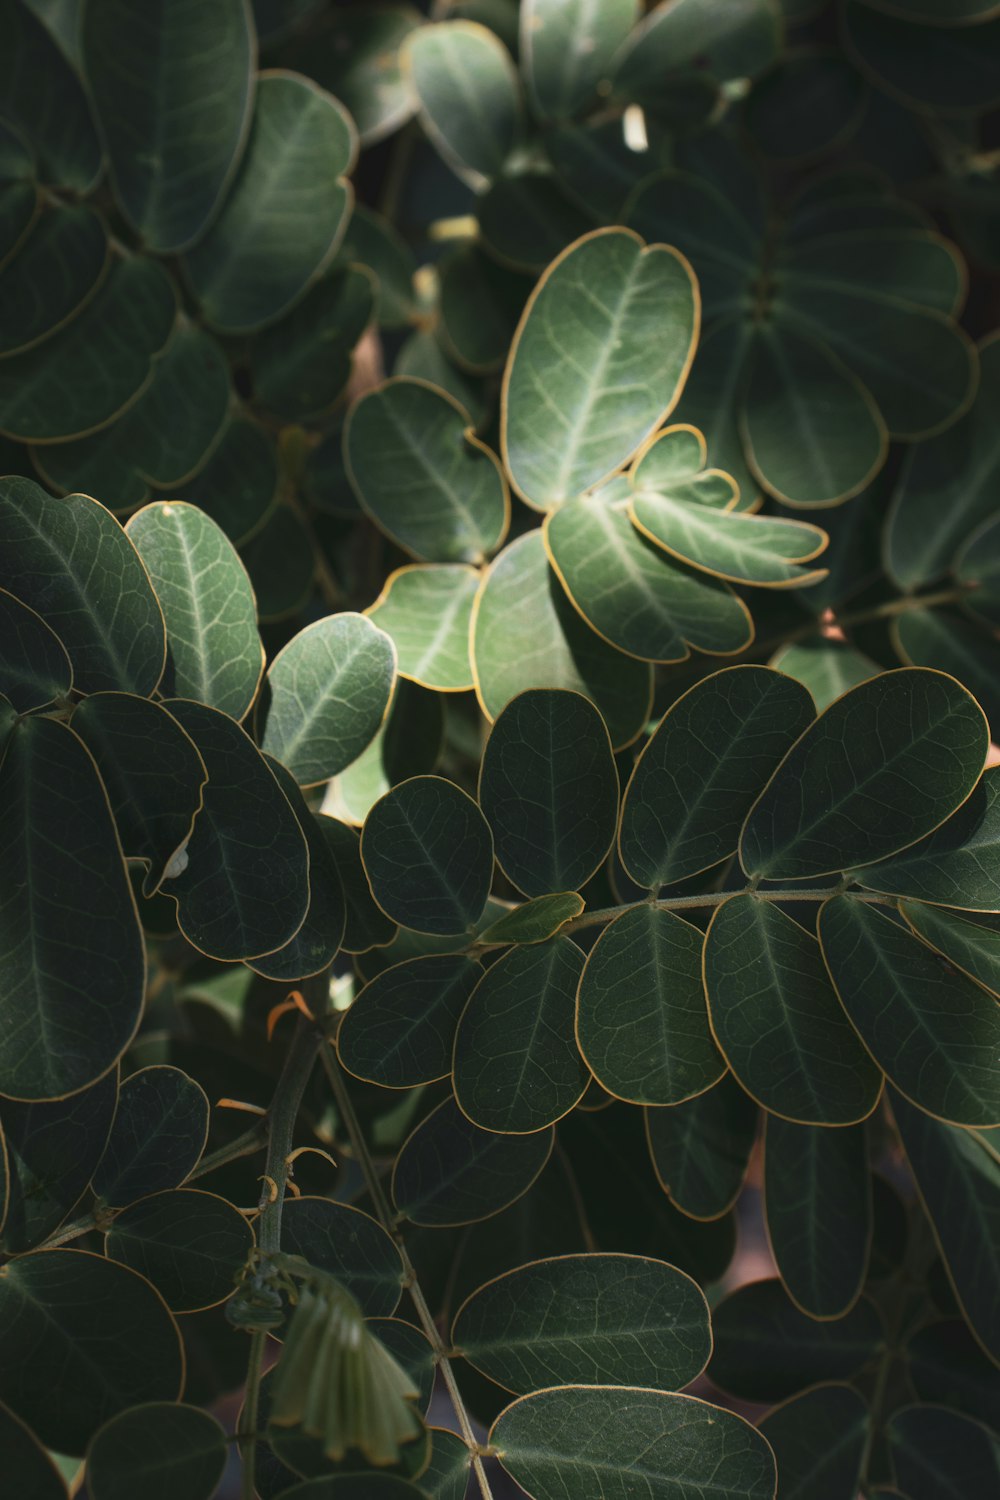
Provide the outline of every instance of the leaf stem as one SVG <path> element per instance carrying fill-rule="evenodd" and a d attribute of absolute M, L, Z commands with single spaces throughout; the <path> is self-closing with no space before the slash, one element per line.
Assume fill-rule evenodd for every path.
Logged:
<path fill-rule="evenodd" d="M 323 1067 L 327 1075 L 338 1111 L 349 1136 L 352 1149 L 361 1169 L 379 1219 L 396 1244 L 402 1260 L 408 1290 L 424 1331 L 435 1352 L 436 1360 L 456 1414 L 483 1500 L 493 1500 L 493 1493 L 483 1463 L 482 1448 L 476 1438 L 451 1365 L 448 1348 L 443 1339 L 421 1289 L 416 1272 L 385 1193 L 380 1177 L 359 1124 L 332 1041 L 320 1054 Z"/>
<path fill-rule="evenodd" d="M 830 624 L 843 629 L 884 619 L 889 619 L 914 610 L 956 603 L 968 595 L 972 585 L 963 584 L 925 594 L 906 594 L 866 608 L 840 614 L 835 611 Z M 792 645 L 814 636 L 822 636 L 825 623 L 818 617 L 790 631 L 751 643 L 750 651 L 754 656 L 769 655 L 780 646 Z"/>

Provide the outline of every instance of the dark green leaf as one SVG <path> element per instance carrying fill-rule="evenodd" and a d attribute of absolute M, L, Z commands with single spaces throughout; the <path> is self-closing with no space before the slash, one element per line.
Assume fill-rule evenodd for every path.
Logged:
<path fill-rule="evenodd" d="M 973 1132 L 937 1122 L 896 1094 L 892 1097 L 893 1114 L 962 1311 L 976 1339 L 995 1363 L 1000 1362 L 1000 1313 L 995 1292 L 1000 1272 L 1000 1165 L 981 1139 Z"/>
<path fill-rule="evenodd" d="M 346 768 L 373 739 L 388 711 L 395 675 L 395 649 L 389 637 L 362 615 L 346 612 L 321 619 L 298 633 L 271 662 L 267 676 L 271 696 L 262 743 L 265 750 L 279 760 L 290 770 L 301 786 L 316 786 Z"/>
<path fill-rule="evenodd" d="M 351 1206 L 316 1197 L 302 1196 L 285 1202 L 282 1227 L 282 1247 L 290 1253 L 301 1255 L 311 1264 L 336 1277 L 360 1304 L 367 1317 L 391 1317 L 398 1305 L 404 1284 L 404 1270 L 397 1248 L 389 1236 L 373 1218 Z"/>
<path fill-rule="evenodd" d="M 0 1091 L 26 1101 L 60 1098 L 90 1085 L 110 1069 L 133 1037 L 141 1015 L 145 978 L 145 959 L 134 900 L 107 799 L 90 755 L 73 732 L 51 719 L 37 718 L 21 721 L 8 743 L 0 780 L 0 861 L 7 884 L 0 912 L 0 938 L 5 994 L 0 1025 Z"/>
<path fill-rule="evenodd" d="M 987 770 L 965 803 L 939 828 L 895 858 L 856 872 L 858 881 L 870 889 L 974 911 L 993 911 L 1000 908 L 1000 769 Z"/>
<path fill-rule="evenodd" d="M 233 415 L 204 466 L 195 478 L 177 489 L 177 497 L 196 505 L 217 523 L 235 545 L 241 544 L 262 529 L 276 504 L 279 480 L 277 456 L 274 443 L 261 426 L 237 412 Z"/>
<path fill-rule="evenodd" d="M 708 1311 L 701 1288 L 682 1273 L 660 1261 L 640 1257 L 590 1254 L 539 1260 L 512 1270 L 481 1287 L 459 1309 L 452 1328 L 452 1343 L 475 1366 L 506 1389 L 522 1395 L 548 1385 L 630 1384 L 666 1390 L 686 1386 L 703 1371 L 711 1351 Z"/>
<path fill-rule="evenodd" d="M 158 1402 L 133 1407 L 115 1417 L 94 1435 L 87 1452 L 87 1488 L 92 1500 L 132 1500 L 140 1493 L 147 1500 L 170 1500 L 182 1493 L 186 1500 L 210 1500 L 215 1494 L 227 1460 L 227 1439 L 223 1428 L 212 1415 L 193 1406 Z"/>
<path fill-rule="evenodd" d="M 596 6 L 576 0 L 524 0 L 520 16 L 521 66 L 535 113 L 542 119 L 567 119 L 594 100 L 599 84 L 612 74 L 612 61 L 629 34 L 641 10 L 637 0 L 598 0 Z"/>
<path fill-rule="evenodd" d="M 426 1117 L 406 1140 L 396 1160 L 392 1181 L 393 1201 L 401 1214 L 417 1225 L 444 1226 L 469 1223 L 495 1215 L 527 1191 L 545 1166 L 553 1146 L 554 1132 L 550 1129 L 523 1136 L 506 1136 L 475 1127 L 452 1100 L 448 1100 Z"/>
<path fill-rule="evenodd" d="M 460 954 L 431 954 L 391 965 L 363 988 L 342 1020 L 337 1035 L 337 1049 L 344 1067 L 356 1076 L 386 1088 L 409 1088 L 445 1077 L 450 1073 L 455 1033 L 459 1019 L 482 972 L 481 964 Z"/>
<path fill-rule="evenodd" d="M 571 242 L 593 227 L 595 218 L 564 196 L 561 183 L 549 172 L 524 172 L 511 176 L 500 176 L 479 199 L 477 211 L 481 236 L 497 260 L 518 270 L 539 271 Z"/>
<path fill-rule="evenodd" d="M 361 860 L 358 831 L 331 817 L 317 814 L 316 821 L 334 859 L 342 884 L 346 908 L 346 923 L 342 947 L 349 953 L 358 954 L 391 942 L 399 929 L 380 909 L 373 900 Z"/>
<path fill-rule="evenodd" d="M 847 1384 L 822 1384 L 791 1398 L 767 1414 L 759 1424 L 759 1430 L 770 1445 L 777 1461 L 780 1500 L 847 1500 L 858 1493 L 871 1415 L 866 1401 Z"/>
<path fill-rule="evenodd" d="M 937 27 L 930 32 L 922 25 L 895 15 L 884 15 L 857 0 L 848 0 L 844 13 L 845 43 L 857 63 L 894 97 L 922 111 L 974 113 L 993 107 L 1000 98 L 1000 19 L 976 26 Z"/>
<path fill-rule="evenodd" d="M 976 621 L 995 629 L 1000 625 L 1000 522 L 992 518 L 979 528 L 966 540 L 954 561 L 954 571 L 959 582 L 969 588 L 970 594 L 962 601 L 965 609 Z"/>
<path fill-rule="evenodd" d="M 689 265 L 675 250 L 663 245 L 646 246 L 632 230 L 613 228 L 594 231 L 571 245 L 545 272 L 528 302 L 510 354 L 504 384 L 502 451 L 516 491 L 537 509 L 548 509 L 592 487 L 625 463 L 676 402 L 692 359 L 699 318 L 698 292 Z M 656 307 L 658 316 L 650 318 L 649 305 Z"/>
<path fill-rule="evenodd" d="M 425 1415 L 432 1399 L 438 1365 L 437 1355 L 427 1336 L 411 1323 L 397 1317 L 368 1319 L 369 1328 L 395 1357 L 419 1390 L 414 1402 L 417 1410 Z"/>
<path fill-rule="evenodd" d="M 432 1438 L 432 1448 L 430 1462 L 427 1469 L 420 1475 L 420 1488 L 433 1500 L 465 1500 L 471 1461 L 471 1455 L 463 1439 L 449 1430 L 432 1427 L 430 1431 Z M 380 1500 L 376 1494 L 372 1500 Z M 389 1495 L 384 1500 L 393 1500 Z"/>
<path fill-rule="evenodd" d="M 334 270 L 317 282 L 289 314 L 263 331 L 252 344 L 250 365 L 255 396 L 268 408 L 288 420 L 314 419 L 328 410 L 348 385 L 353 369 L 353 353 L 372 317 L 377 283 L 366 267 L 351 266 Z"/>
<path fill-rule="evenodd" d="M 105 1242 L 107 1256 L 142 1274 L 157 1288 L 172 1311 L 182 1313 L 199 1311 L 222 1302 L 232 1294 L 236 1278 L 254 1243 L 254 1232 L 239 1210 L 221 1196 L 183 1187 L 141 1199 L 117 1214 Z"/>
<path fill-rule="evenodd" d="M 748 894 L 732 897 L 716 909 L 705 941 L 704 976 L 713 1033 L 738 1082 L 766 1109 L 793 1123 L 842 1126 L 864 1119 L 876 1105 L 884 1081 L 848 1021 L 823 966 L 823 956 L 815 938 L 775 904 Z"/>
<path fill-rule="evenodd" d="M 367 876 L 378 905 L 392 920 L 417 931 L 445 935 L 469 931 L 482 912 L 489 892 L 493 866 L 493 838 L 477 804 L 454 783 L 432 776 L 418 776 L 399 784 L 377 802 L 367 818 L 361 837 L 361 854 Z"/>
<path fill-rule="evenodd" d="M 819 930 L 824 957 L 843 1006 L 869 1052 L 897 1088 L 914 1103 L 939 1118 L 964 1126 L 990 1126 L 1000 1123 L 1000 1081 L 995 1064 L 1000 1046 L 1000 1009 L 995 998 L 941 960 L 907 928 L 863 900 L 841 895 L 826 903 L 820 911 Z"/>
<path fill-rule="evenodd" d="M 223 962 L 260 956 L 285 946 L 305 920 L 309 900 L 307 844 L 293 810 L 267 764 L 240 726 L 219 711 L 187 700 L 173 699 L 166 706 L 195 742 L 210 776 L 203 793 L 203 805 L 188 843 L 186 865 L 168 880 L 165 889 L 177 902 L 179 926 L 195 947 Z"/>
<path fill-rule="evenodd" d="M 1000 932 L 961 918 L 944 909 L 908 902 L 900 908 L 904 917 L 917 934 L 933 949 L 1000 999 Z"/>
<path fill-rule="evenodd" d="M 455 1042 L 453 1070 L 456 1100 L 463 1113 L 480 1128 L 514 1135 L 543 1130 L 573 1109 L 583 1094 L 590 1077 L 573 1037 L 573 1018 L 584 955 L 570 938 L 557 936 L 545 942 L 512 948 L 501 956 L 480 979 L 459 1022 Z"/>
<path fill-rule="evenodd" d="M 736 1493 L 747 1500 L 771 1500 L 776 1486 L 774 1459 L 767 1444 L 743 1418 L 694 1398 L 660 1391 L 608 1386 L 572 1386 L 540 1391 L 519 1399 L 505 1410 L 491 1429 L 490 1440 L 506 1470 L 537 1500 L 589 1500 L 599 1492 L 627 1494 L 629 1488 L 651 1500 L 721 1500 Z"/>
<path fill-rule="evenodd" d="M 955 1318 L 926 1325 L 910 1338 L 906 1347 L 907 1366 L 911 1381 L 920 1399 L 953 1407 L 996 1428 L 1000 1417 L 1000 1374 L 996 1365 L 986 1355 L 963 1320 Z"/>
<path fill-rule="evenodd" d="M 498 715 L 484 750 L 479 779 L 479 801 L 493 831 L 497 860 L 509 879 L 529 897 L 580 889 L 603 862 L 612 843 L 618 804 L 618 780 L 607 730 L 592 702 L 574 692 L 539 688 L 519 694 Z"/>
<path fill-rule="evenodd" d="M 0 430 L 22 442 L 45 443 L 83 437 L 104 427 L 140 397 L 154 375 L 156 358 L 163 350 L 174 327 L 177 305 L 175 288 L 162 267 L 149 257 L 116 258 L 96 293 L 77 316 L 41 344 L 0 362 Z"/>
<path fill-rule="evenodd" d="M 823 1323 L 807 1316 L 793 1305 L 780 1281 L 773 1279 L 749 1283 L 725 1298 L 713 1311 L 715 1350 L 709 1366 L 709 1377 L 722 1391 L 755 1401 L 779 1401 L 820 1381 L 834 1381 L 850 1378 L 884 1348 L 884 1333 L 881 1319 L 874 1304 L 862 1298 L 843 1318 Z M 760 1358 L 763 1349 L 769 1351 L 766 1359 Z"/>
<path fill-rule="evenodd" d="M 778 50 L 780 34 L 777 10 L 764 0 L 731 0 L 722 10 L 698 0 L 675 0 L 655 5 L 633 33 L 618 59 L 614 91 L 655 107 L 661 94 L 663 74 L 699 62 L 719 78 L 754 76 L 770 63 Z"/>
<path fill-rule="evenodd" d="M 20 714 L 46 707 L 69 695 L 73 675 L 69 657 L 60 640 L 37 613 L 5 590 L 0 589 L 0 689 Z"/>
<path fill-rule="evenodd" d="M 888 1446 L 895 1477 L 904 1485 L 910 1500 L 965 1500 L 970 1495 L 988 1494 L 1000 1484 L 1000 1446 L 994 1433 L 981 1423 L 940 1406 L 913 1405 L 894 1412 L 887 1425 Z"/>
<path fill-rule="evenodd" d="M 768 878 L 808 878 L 879 860 L 909 846 L 938 826 L 965 801 L 980 777 L 988 743 L 988 727 L 976 700 L 954 679 L 918 667 L 884 673 L 857 686 L 834 703 L 790 750 L 747 817 L 741 838 L 740 859 L 747 873 Z"/>
<path fill-rule="evenodd" d="M 569 921 L 583 912 L 585 904 L 583 897 L 575 892 L 562 892 L 538 897 L 524 903 L 483 929 L 477 940 L 489 946 L 506 943 L 535 944 L 552 937 Z"/>
<path fill-rule="evenodd" d="M 395 785 L 413 776 L 433 773 L 443 752 L 445 735 L 445 708 L 442 699 L 435 691 L 401 677 L 396 682 L 387 716 L 366 749 L 334 779 L 326 795 L 325 809 L 361 826 L 375 803 Z"/>
<path fill-rule="evenodd" d="M 812 1318 L 839 1318 L 853 1305 L 865 1280 L 872 1232 L 872 1200 L 865 1127 L 860 1125 L 837 1129 L 794 1124 L 774 1115 L 767 1117 L 765 1131 L 765 1194 L 768 1234 L 777 1269 L 793 1302 Z"/>
<path fill-rule="evenodd" d="M 93 1191 L 108 1206 L 123 1206 L 142 1196 L 179 1186 L 196 1166 L 208 1136 L 209 1104 L 203 1088 L 179 1068 L 156 1065 L 143 1068 L 122 1080 L 117 1110 L 106 1149 L 92 1180 Z"/>
<path fill-rule="evenodd" d="M 359 263 L 367 267 L 377 278 L 376 315 L 380 327 L 405 327 L 416 319 L 416 309 L 413 279 L 416 269 L 415 258 L 408 244 L 389 221 L 362 204 L 356 204 L 337 257 L 337 264 Z"/>
<path fill-rule="evenodd" d="M 734 851 L 744 817 L 785 753 L 812 721 L 812 706 L 807 692 L 787 677 L 759 666 L 740 666 L 712 674 L 673 703 L 640 756 L 627 786 L 622 809 L 620 852 L 626 871 L 640 885 L 653 888 L 686 878 L 710 867 Z"/>
<path fill-rule="evenodd" d="M 744 119 L 757 147 L 769 158 L 782 162 L 796 161 L 830 152 L 849 138 L 859 123 L 868 96 L 864 80 L 844 57 L 833 51 L 803 49 L 790 54 L 785 62 L 760 81 L 747 102 Z"/>
<path fill-rule="evenodd" d="M 293 64 L 313 76 L 347 107 L 356 125 L 362 146 L 372 145 L 402 126 L 413 112 L 414 103 L 401 71 L 398 54 L 400 46 L 410 32 L 422 19 L 409 4 L 359 4 L 345 4 L 324 15 L 323 46 L 319 51 L 314 38 L 307 33 L 292 54 Z"/>
<path fill-rule="evenodd" d="M 72 663 L 75 689 L 84 693 L 116 688 L 147 696 L 157 687 L 165 662 L 164 622 L 146 570 L 117 522 L 99 503 L 81 494 L 55 500 L 30 480 L 12 476 L 0 484 L 0 580 L 21 602 L 37 611 L 62 642 Z"/>
<path fill-rule="evenodd" d="M 651 1157 L 660 1185 L 681 1212 L 699 1221 L 719 1218 L 731 1208 L 742 1187 L 757 1132 L 759 1109 L 728 1072 L 715 1086 L 679 1105 L 665 1108 L 650 1108 L 645 1111 L 646 1129 Z"/>
<path fill-rule="evenodd" d="M 428 135 L 451 168 L 477 186 L 498 173 L 515 144 L 520 130 L 520 98 L 516 73 L 507 50 L 493 32 L 476 22 L 449 21 L 412 30 L 401 50 L 404 67 L 416 95 L 420 118 Z"/>
<path fill-rule="evenodd" d="M 438 265 L 440 336 L 445 351 L 460 369 L 470 375 L 485 375 L 499 369 L 505 359 L 531 280 L 486 255 L 475 242 L 466 242 L 443 258 Z"/>
<path fill-rule="evenodd" d="M 42 340 L 76 315 L 97 289 L 109 266 L 108 235 L 102 219 L 87 206 L 54 202 L 35 219 L 17 255 L 5 262 L 0 280 L 0 300 L 8 311 L 0 341 L 0 350 L 5 355 L 16 353 Z"/>
<path fill-rule="evenodd" d="M 274 69 L 258 77 L 252 121 L 240 167 L 209 230 L 184 259 L 188 278 L 209 322 L 226 333 L 249 332 L 273 320 L 293 305 L 334 256 L 349 216 L 353 194 L 344 177 L 354 163 L 357 142 L 352 122 L 340 103 L 305 77 Z"/>
<path fill-rule="evenodd" d="M 700 1093 L 718 1081 L 726 1068 L 710 1030 L 701 973 L 703 934 L 672 912 L 643 903 L 632 908 L 608 924 L 589 954 L 579 988 L 576 1028 L 580 1049 L 598 1081 L 614 1096 L 636 1104 L 673 1105 Z"/>
<path fill-rule="evenodd" d="M 426 1500 L 423 1489 L 405 1479 L 389 1474 L 362 1472 L 355 1474 L 347 1474 L 309 1479 L 281 1492 L 282 1500 Z"/>
<path fill-rule="evenodd" d="M 954 677 L 976 696 L 990 723 L 993 739 L 1000 737 L 1000 689 L 998 685 L 998 657 L 995 631 L 951 609 L 911 609 L 892 622 L 890 634 L 899 657 L 905 664 L 937 669 Z"/>
<path fill-rule="evenodd" d="M 7 1190 L 0 1245 L 7 1254 L 18 1254 L 41 1242 L 67 1218 L 85 1190 L 105 1148 L 111 1128 L 118 1091 L 117 1070 L 112 1070 L 94 1085 L 62 1101 L 28 1104 L 5 1100 L 0 1105 L 0 1125 L 6 1145 Z"/>
<path fill-rule="evenodd" d="M 6 41 L 0 61 L 0 96 L 4 101 L 4 112 L 35 150 L 42 180 L 84 192 L 92 186 L 101 168 L 101 151 L 87 101 L 78 76 L 41 21 L 17 0 L 4 0 L 0 7 L 0 29 Z"/>
<path fill-rule="evenodd" d="M 4 1457 L 4 1475 L 14 1494 L 39 1500 L 68 1500 L 68 1490 L 57 1468 L 43 1446 L 25 1424 L 6 1407 L 0 1404 L 0 1444 Z"/>
<path fill-rule="evenodd" d="M 66 1455 L 81 1456 L 94 1433 L 108 1419 L 141 1400 L 175 1401 L 179 1397 L 183 1376 L 182 1346 L 176 1324 L 158 1293 L 140 1276 L 125 1267 L 88 1252 L 56 1248 L 12 1260 L 0 1281 L 0 1321 L 6 1354 L 0 1374 L 0 1397 L 46 1446 Z"/>
<path fill-rule="evenodd" d="M 813 699 L 817 712 L 821 713 L 845 692 L 878 673 L 880 669 L 876 663 L 845 643 L 818 636 L 808 640 L 783 647 L 772 657 L 769 665 L 805 686 Z"/>
<path fill-rule="evenodd" d="M 316 570 L 317 562 L 312 536 L 300 514 L 289 505 L 278 503 L 267 516 L 263 523 L 241 547 L 241 554 L 257 599 L 258 618 L 262 621 L 282 620 L 297 613 L 308 601 Z"/>
<path fill-rule="evenodd" d="M 423 381 L 395 377 L 364 395 L 352 408 L 344 429 L 344 452 L 348 474 L 360 504 L 383 531 L 421 561 L 448 563 L 479 563 L 502 542 L 508 528 L 510 507 L 507 484 L 495 454 L 475 435 L 469 415 L 454 398 Z"/>

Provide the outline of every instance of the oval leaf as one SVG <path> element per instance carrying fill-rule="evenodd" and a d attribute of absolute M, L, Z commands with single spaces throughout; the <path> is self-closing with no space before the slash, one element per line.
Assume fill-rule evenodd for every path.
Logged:
<path fill-rule="evenodd" d="M 288 1201 L 283 1210 L 282 1245 L 289 1253 L 301 1255 L 312 1264 L 336 1277 L 359 1303 L 367 1317 L 390 1317 L 397 1308 L 403 1290 L 404 1272 L 398 1249 L 384 1229 L 368 1215 L 350 1206 L 315 1197 L 302 1196 Z"/>
<path fill-rule="evenodd" d="M 189 1405 L 156 1402 L 133 1407 L 114 1418 L 97 1432 L 88 1447 L 86 1467 L 88 1491 L 94 1500 L 130 1500 L 139 1493 L 148 1500 L 171 1500 L 181 1492 L 187 1500 L 212 1500 L 227 1460 L 227 1437 L 222 1427 L 210 1413 Z"/>
<path fill-rule="evenodd" d="M 173 1312 L 189 1313 L 217 1305 L 231 1296 L 236 1278 L 254 1243 L 254 1232 L 238 1209 L 221 1197 L 198 1190 L 185 1188 L 153 1195 L 136 1202 L 118 1214 L 104 1241 L 107 1256 L 136 1270 L 155 1286 Z"/>
<path fill-rule="evenodd" d="M 520 127 L 520 99 L 516 74 L 510 55 L 494 32 L 477 22 L 458 20 L 421 27 L 410 33 L 401 50 L 402 61 L 416 96 L 422 125 L 450 167 L 478 187 L 500 172 L 517 139 Z"/>
<path fill-rule="evenodd" d="M 136 1071 L 123 1080 L 118 1097 L 118 1105 L 107 1146 L 93 1177 L 92 1188 L 99 1199 L 108 1206 L 121 1207 L 143 1196 L 180 1185 L 198 1163 L 208 1137 L 209 1105 L 203 1088 L 179 1068 L 157 1064 Z"/>
<path fill-rule="evenodd" d="M 392 965 L 364 986 L 341 1021 L 337 1035 L 337 1049 L 343 1066 L 354 1076 L 387 1088 L 409 1088 L 445 1077 L 450 1073 L 455 1033 L 459 1019 L 482 973 L 481 964 L 460 954 L 431 954 Z"/>
<path fill-rule="evenodd" d="M 46 707 L 68 696 L 72 685 L 72 669 L 68 654 L 58 637 L 37 613 L 5 590 L 0 589 L 0 690 L 20 714 Z"/>
<path fill-rule="evenodd" d="M 405 566 L 390 575 L 377 601 L 364 612 L 391 638 L 397 650 L 399 675 L 438 692 L 462 692 L 474 687 L 469 652 L 469 635 L 473 603 L 478 589 L 479 575 L 473 567 L 453 565 Z"/>
<path fill-rule="evenodd" d="M 760 1110 L 728 1071 L 716 1085 L 682 1104 L 666 1108 L 648 1108 L 645 1112 L 646 1130 L 652 1162 L 661 1186 L 679 1210 L 695 1220 L 718 1219 L 732 1207 L 743 1185 L 756 1135 Z"/>

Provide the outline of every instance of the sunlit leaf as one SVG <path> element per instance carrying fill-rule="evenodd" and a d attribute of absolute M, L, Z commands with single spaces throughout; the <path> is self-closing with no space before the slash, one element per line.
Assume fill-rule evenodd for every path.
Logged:
<path fill-rule="evenodd" d="M 365 611 L 396 645 L 400 675 L 441 692 L 467 691 L 473 686 L 469 654 L 469 626 L 479 578 L 474 568 L 456 565 L 405 567 L 391 574 L 378 600 Z"/>
<path fill-rule="evenodd" d="M 820 553 L 827 543 L 827 534 L 809 523 L 723 511 L 643 489 L 636 492 L 630 504 L 630 513 L 641 532 L 669 554 L 725 581 L 771 587 L 803 587 L 823 575 L 823 570 L 802 566 Z"/>
<path fill-rule="evenodd" d="M 515 144 L 520 130 L 520 99 L 516 74 L 508 52 L 493 32 L 480 24 L 464 21 L 447 21 L 411 31 L 402 48 L 403 64 L 417 98 L 420 121 L 449 166 L 478 186 L 499 172 Z"/>
<path fill-rule="evenodd" d="M 520 14 L 521 66 L 534 109 L 541 118 L 569 118 L 594 99 L 600 82 L 610 76 L 613 60 L 638 18 L 640 7 L 636 0 L 599 0 L 595 6 L 580 0 L 524 0 Z"/>

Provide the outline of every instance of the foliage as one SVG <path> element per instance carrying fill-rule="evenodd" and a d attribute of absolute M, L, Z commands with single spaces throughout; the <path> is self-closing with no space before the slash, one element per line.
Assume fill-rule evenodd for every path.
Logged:
<path fill-rule="evenodd" d="M 0 0 L 0 969 L 0 1440 L 10 1492 L 58 1500 L 84 1481 L 93 1500 L 219 1495 L 230 1441 L 238 1441 L 244 1500 L 458 1500 L 514 1481 L 536 1500 L 775 1500 L 935 1499 L 993 1493 L 999 1464 L 1000 769 L 985 767 L 1000 715 L 996 270 L 1000 16 L 990 0 L 469 0 L 329 6 L 321 0 Z M 777 1276 L 732 1287 L 736 1229 L 761 1204 Z M 451 1401 L 457 1433 L 427 1425 L 434 1383 Z"/>

